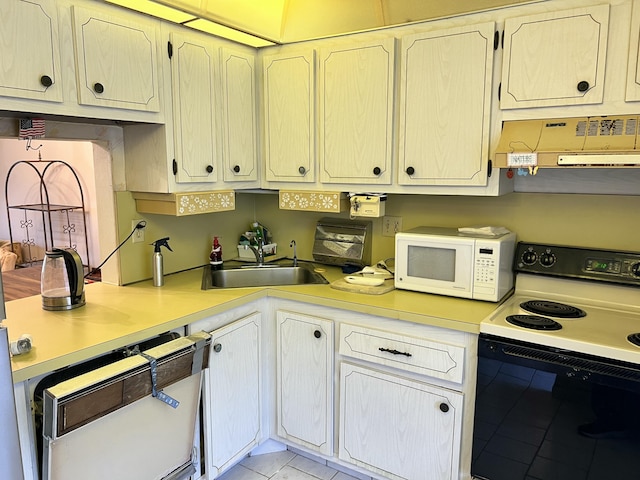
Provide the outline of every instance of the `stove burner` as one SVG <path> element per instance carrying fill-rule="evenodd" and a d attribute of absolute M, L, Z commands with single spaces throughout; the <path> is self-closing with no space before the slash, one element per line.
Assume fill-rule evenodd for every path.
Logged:
<path fill-rule="evenodd" d="M 530 300 L 520 304 L 521 308 L 532 313 L 543 315 L 547 315 L 560 318 L 580 318 L 586 316 L 586 312 L 574 306 L 545 300 Z"/>
<path fill-rule="evenodd" d="M 633 344 L 637 346 L 640 346 L 640 333 L 634 333 L 629 335 L 628 335 L 627 339 Z"/>
<path fill-rule="evenodd" d="M 534 315 L 510 315 L 506 317 L 506 321 L 517 326 L 538 330 L 558 330 L 562 328 L 561 324 L 551 319 L 545 317 Z"/>

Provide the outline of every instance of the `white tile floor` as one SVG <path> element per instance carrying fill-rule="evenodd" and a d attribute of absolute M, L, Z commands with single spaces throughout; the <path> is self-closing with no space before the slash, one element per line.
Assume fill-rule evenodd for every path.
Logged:
<path fill-rule="evenodd" d="M 319 462 L 310 459 L 289 450 L 247 457 L 218 479 L 221 480 L 339 480 L 357 480 L 357 478 L 346 474 Z"/>

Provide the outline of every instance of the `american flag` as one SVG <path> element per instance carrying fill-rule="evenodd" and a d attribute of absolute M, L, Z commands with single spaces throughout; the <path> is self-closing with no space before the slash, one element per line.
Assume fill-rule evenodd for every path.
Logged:
<path fill-rule="evenodd" d="M 19 119 L 19 138 L 23 139 L 36 138 L 43 138 L 45 135 L 45 123 L 44 119 L 38 119 L 35 118 L 31 119 Z"/>

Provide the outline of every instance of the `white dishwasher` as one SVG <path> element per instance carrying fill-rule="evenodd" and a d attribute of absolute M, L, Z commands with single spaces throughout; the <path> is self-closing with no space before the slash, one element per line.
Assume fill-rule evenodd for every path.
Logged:
<path fill-rule="evenodd" d="M 201 371 L 208 366 L 210 335 L 203 331 L 186 337 L 180 337 L 147 350 L 133 352 L 131 356 L 103 366 L 44 389 L 42 400 L 43 406 L 42 425 L 43 435 L 42 476 L 44 480 L 69 480 L 90 478 L 94 480 L 177 480 L 186 478 L 195 473 L 197 461 L 194 439 L 201 388 Z"/>

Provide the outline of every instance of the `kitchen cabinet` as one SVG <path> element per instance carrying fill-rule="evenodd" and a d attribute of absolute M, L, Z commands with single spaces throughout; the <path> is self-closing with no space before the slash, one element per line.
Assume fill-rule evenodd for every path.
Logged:
<path fill-rule="evenodd" d="M 316 159 L 315 144 L 315 50 L 311 50 L 267 55 L 263 57 L 264 120 L 265 140 L 265 181 L 313 183 L 315 179 Z"/>
<path fill-rule="evenodd" d="M 394 102 L 395 38 L 382 38 L 373 40 L 359 41 L 352 39 L 347 43 L 323 47 L 319 51 L 319 165 L 321 182 L 330 184 L 334 183 L 390 185 L 392 177 L 391 165 L 392 159 Z"/>
<path fill-rule="evenodd" d="M 333 454 L 333 324 L 331 320 L 278 309 L 277 317 L 277 431 L 279 436 L 317 452 L 327 455 Z"/>
<path fill-rule="evenodd" d="M 600 5 L 512 18 L 505 20 L 503 63 L 500 108 L 505 109 L 570 105 L 596 104 L 602 103 L 603 99 L 609 16 L 609 5 Z"/>
<path fill-rule="evenodd" d="M 255 312 L 210 333 L 212 337 L 210 356 L 210 367 L 204 372 L 203 403 L 204 442 L 207 479 L 215 478 L 245 455 L 262 440 L 262 378 L 260 366 L 261 362 L 261 313 Z"/>
<path fill-rule="evenodd" d="M 226 182 L 253 181 L 258 180 L 258 170 L 256 99 L 257 90 L 256 83 L 255 59 L 256 55 L 255 50 L 250 48 L 242 48 L 238 45 L 237 47 L 226 46 L 222 48 L 221 78 L 222 82 L 223 142 L 223 156 L 224 166 L 223 177 Z"/>
<path fill-rule="evenodd" d="M 0 95 L 12 97 L 59 102 L 63 101 L 62 77 L 60 63 L 58 20 L 56 6 L 53 0 L 4 0 L 0 6 L 0 15 L 2 19 L 2 28 L 0 32 L 0 41 L 3 51 L 3 58 L 0 67 Z"/>
<path fill-rule="evenodd" d="M 633 2 L 631 22 L 631 28 L 629 42 L 629 54 L 627 68 L 627 79 L 625 101 L 640 101 L 640 12 L 640 4 Z"/>
<path fill-rule="evenodd" d="M 403 36 L 401 40 L 400 57 L 400 83 L 398 183 L 402 185 L 486 185 L 488 164 L 492 78 L 495 25 L 490 23 Z"/>
<path fill-rule="evenodd" d="M 170 35 L 171 67 L 176 182 L 216 182 L 219 168 L 218 159 L 217 121 L 215 115 L 215 85 L 216 75 L 215 70 L 218 57 L 218 51 L 211 42 L 192 35 L 187 37 L 181 33 L 175 32 Z"/>
<path fill-rule="evenodd" d="M 90 105 L 153 112 L 158 112 L 160 108 L 158 81 L 158 67 L 156 55 L 156 25 L 140 16 L 134 17 L 117 15 L 100 10 L 75 5 L 72 6 L 78 102 L 83 105 Z"/>

